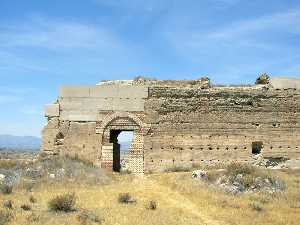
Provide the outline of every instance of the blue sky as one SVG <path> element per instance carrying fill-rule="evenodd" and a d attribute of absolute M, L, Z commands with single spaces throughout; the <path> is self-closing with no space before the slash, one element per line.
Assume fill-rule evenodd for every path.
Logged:
<path fill-rule="evenodd" d="M 183 1 L 167 0 L 87 0 L 83 1 L 65 0 L 0 0 L 0 134 L 31 135 L 40 136 L 40 132 L 45 120 L 43 116 L 43 106 L 54 101 L 57 97 L 59 86 L 65 84 L 94 84 L 104 79 L 130 79 L 138 75 L 144 75 L 164 79 L 194 79 L 207 74 L 214 83 L 253 83 L 260 72 L 267 72 L 271 75 L 300 76 L 300 0 L 187 0 Z"/>

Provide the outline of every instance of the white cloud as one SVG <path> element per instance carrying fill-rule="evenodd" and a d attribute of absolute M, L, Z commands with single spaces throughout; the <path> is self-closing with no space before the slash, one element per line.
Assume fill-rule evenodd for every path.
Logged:
<path fill-rule="evenodd" d="M 244 20 L 236 22 L 215 31 L 211 32 L 206 35 L 207 38 L 224 39 L 238 38 L 242 36 L 251 35 L 257 35 L 261 32 L 267 32 L 274 29 L 279 30 L 283 32 L 289 32 L 293 33 L 296 32 L 300 32 L 299 26 L 300 16 L 300 9 L 296 9 L 285 12 L 281 12 L 252 19 Z"/>
<path fill-rule="evenodd" d="M 242 20 L 220 27 L 208 28 L 204 30 L 188 28 L 185 25 L 183 29 L 173 28 L 165 32 L 167 40 L 182 54 L 186 55 L 190 55 L 191 58 L 203 57 L 212 53 L 217 53 L 223 55 L 226 53 L 225 48 L 231 55 L 235 51 L 240 51 L 243 49 L 266 51 L 273 52 L 281 47 L 265 41 L 261 37 L 263 36 L 271 38 L 276 38 L 277 33 L 284 34 L 291 34 L 300 33 L 300 30 L 298 24 L 300 20 L 300 9 L 295 9 L 289 11 L 276 13 L 255 18 L 252 19 Z"/>
<path fill-rule="evenodd" d="M 119 45 L 118 40 L 108 31 L 101 27 L 95 25 L 89 24 L 60 21 L 55 21 L 42 18 L 39 18 L 22 25 L 19 24 L 10 26 L 0 27 L 0 47 L 4 48 L 19 47 L 34 47 L 51 49 L 56 50 L 60 50 L 82 48 L 88 49 L 99 48 L 114 48 Z"/>

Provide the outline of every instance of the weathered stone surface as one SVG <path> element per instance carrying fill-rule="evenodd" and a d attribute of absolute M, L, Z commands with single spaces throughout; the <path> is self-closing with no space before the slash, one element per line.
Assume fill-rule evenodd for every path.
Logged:
<path fill-rule="evenodd" d="M 295 78 L 277 77 L 273 77 L 270 82 L 273 88 L 278 89 L 296 89 L 300 90 L 300 78 Z"/>
<path fill-rule="evenodd" d="M 280 162 L 280 166 L 299 167 L 300 163 L 300 89 L 298 89 L 298 79 L 282 79 L 274 78 L 267 84 L 248 86 L 212 86 L 208 78 L 189 81 L 167 81 L 143 78 L 139 78 L 129 81 L 106 81 L 94 86 L 65 87 L 61 88 L 61 95 L 58 99 L 59 113 L 47 113 L 48 122 L 43 131 L 43 151 L 53 154 L 64 154 L 73 155 L 91 161 L 96 165 L 108 168 L 113 168 L 113 158 L 114 147 L 107 148 L 104 146 L 116 146 L 117 131 L 128 130 L 134 133 L 133 142 L 130 146 L 128 168 L 135 173 L 142 173 L 152 171 L 162 171 L 168 168 L 179 166 L 190 167 L 194 165 L 224 163 L 234 161 L 263 163 L 262 166 L 266 166 L 270 160 L 284 158 L 286 161 Z M 262 143 L 259 151 L 255 152 L 253 143 Z"/>
<path fill-rule="evenodd" d="M 48 104 L 50 105 L 46 105 L 45 110 L 45 115 L 48 117 L 58 117 L 59 115 L 59 104 Z"/>

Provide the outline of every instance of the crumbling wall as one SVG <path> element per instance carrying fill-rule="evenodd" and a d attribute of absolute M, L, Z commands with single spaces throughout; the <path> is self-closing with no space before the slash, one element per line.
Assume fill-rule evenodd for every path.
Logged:
<path fill-rule="evenodd" d="M 249 162 L 260 157 L 271 158 L 284 157 L 288 159 L 300 160 L 300 92 L 294 89 L 282 90 L 269 89 L 265 86 L 254 86 L 252 87 L 223 87 L 207 89 L 202 89 L 167 87 L 149 87 L 149 98 L 145 105 L 146 113 L 151 124 L 151 134 L 146 137 L 145 148 L 145 167 L 150 170 L 162 170 L 169 167 L 178 166 L 185 166 L 189 167 L 205 163 L 215 163 L 233 161 Z M 252 154 L 252 143 L 257 141 L 263 142 L 263 150 L 259 156 Z"/>
<path fill-rule="evenodd" d="M 99 166 L 112 169 L 113 144 L 109 140 L 110 130 L 134 130 L 134 140 L 130 148 L 129 168 L 136 173 L 140 173 L 152 171 L 161 171 L 170 167 L 179 166 L 189 167 L 205 164 L 222 163 L 231 161 L 256 162 L 267 160 L 269 164 L 281 161 L 294 167 L 300 166 L 300 88 L 298 88 L 299 79 L 294 82 L 287 82 L 283 79 L 271 79 L 261 76 L 258 85 L 249 86 L 212 86 L 208 78 L 191 81 L 164 81 L 144 78 L 140 77 L 131 81 L 108 81 L 92 86 L 66 86 L 61 88 L 60 95 L 56 102 L 47 106 L 46 111 L 48 122 L 43 131 L 43 152 L 50 154 L 65 154 L 75 156 L 90 161 Z M 259 146 L 259 150 L 253 151 L 254 146 Z"/>

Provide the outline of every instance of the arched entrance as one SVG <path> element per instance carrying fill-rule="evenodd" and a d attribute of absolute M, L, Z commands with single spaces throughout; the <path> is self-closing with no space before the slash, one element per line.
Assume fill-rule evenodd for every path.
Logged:
<path fill-rule="evenodd" d="M 148 130 L 144 123 L 140 119 L 134 115 L 130 113 L 114 113 L 106 117 L 102 122 L 101 126 L 98 130 L 98 133 L 102 134 L 101 141 L 101 168 L 108 168 L 115 171 L 120 171 L 120 146 L 118 142 L 117 138 L 120 132 L 125 131 L 133 131 L 133 137 L 132 142 L 129 147 L 128 156 L 128 170 L 133 173 L 138 174 L 144 174 L 144 136 Z"/>

